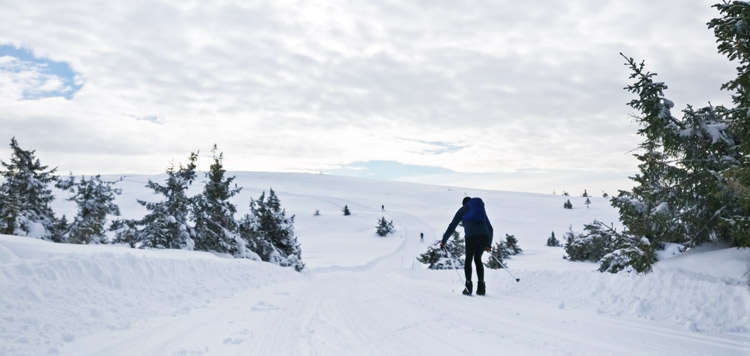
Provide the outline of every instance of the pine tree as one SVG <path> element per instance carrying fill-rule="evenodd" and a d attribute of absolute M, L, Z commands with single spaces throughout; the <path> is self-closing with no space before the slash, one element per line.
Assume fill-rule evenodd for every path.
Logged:
<path fill-rule="evenodd" d="M 580 234 L 576 234 L 571 230 L 566 235 L 566 243 L 564 247 L 570 261 L 588 261 L 597 262 L 603 257 L 616 249 L 614 244 L 616 235 L 614 229 L 608 227 L 600 222 L 595 220 L 593 223 L 584 225 L 584 233 Z"/>
<path fill-rule="evenodd" d="M 76 244 L 107 243 L 106 231 L 107 215 L 120 216 L 119 207 L 114 203 L 115 197 L 121 193 L 120 189 L 112 188 L 119 181 L 102 181 L 100 175 L 87 178 L 83 175 L 78 183 L 72 175 L 68 180 L 58 182 L 57 187 L 74 193 L 68 200 L 74 202 L 79 209 L 76 216 L 68 229 L 67 242 Z"/>
<path fill-rule="evenodd" d="M 381 217 L 378 221 L 378 223 L 376 226 L 376 231 L 379 236 L 383 236 L 383 237 L 395 231 L 395 230 L 392 219 L 390 222 L 386 221 L 385 217 Z"/>
<path fill-rule="evenodd" d="M 503 268 L 504 260 L 522 252 L 522 250 L 518 245 L 518 241 L 514 235 L 506 234 L 505 241 L 498 241 L 492 248 L 490 252 L 490 257 L 485 265 L 489 268 L 494 269 Z"/>
<path fill-rule="evenodd" d="M 573 208 L 572 204 L 569 199 L 564 203 L 563 207 L 566 209 L 571 209 Z"/>
<path fill-rule="evenodd" d="M 510 256 L 511 255 L 516 255 L 522 252 L 522 250 L 518 245 L 518 240 L 514 237 L 516 236 L 512 235 L 506 234 L 505 248 L 506 248 Z"/>
<path fill-rule="evenodd" d="M 281 204 L 274 190 L 270 189 L 268 198 L 266 199 L 264 190 L 258 200 L 251 199 L 250 207 L 252 212 L 244 218 L 240 225 L 240 234 L 247 240 L 251 250 L 257 253 L 263 261 L 267 261 L 285 267 L 293 267 L 297 271 L 302 271 L 304 264 L 301 260 L 301 248 L 294 233 L 294 216 L 287 218 L 285 210 L 281 208 Z"/>
<path fill-rule="evenodd" d="M 555 247 L 559 247 L 560 246 L 560 242 L 559 241 L 555 236 L 554 230 L 551 234 L 551 235 L 547 240 L 547 246 Z"/>
<path fill-rule="evenodd" d="M 738 1 L 733 1 L 713 5 L 723 17 L 712 19 L 708 24 L 709 29 L 713 29 L 718 45 L 718 52 L 727 56 L 729 60 L 739 62 L 737 68 L 737 77 L 722 85 L 722 89 L 731 91 L 733 102 L 736 106 L 726 111 L 729 133 L 735 140 L 736 157 L 737 163 L 732 167 L 723 171 L 722 177 L 726 179 L 727 192 L 721 195 L 727 200 L 719 221 L 720 227 L 726 240 L 735 246 L 750 246 L 750 94 L 750 54 L 748 50 L 750 41 L 750 4 Z"/>
<path fill-rule="evenodd" d="M 194 250 L 195 245 L 194 239 L 195 235 L 194 228 L 188 223 L 188 215 L 195 199 L 187 196 L 187 190 L 197 176 L 195 170 L 198 153 L 191 153 L 187 166 L 180 165 L 177 170 L 172 164 L 166 171 L 168 176 L 164 186 L 149 180 L 147 187 L 153 190 L 157 194 L 164 196 L 165 200 L 155 203 L 138 200 L 138 203 L 145 207 L 148 211 L 147 215 L 142 219 L 131 223 L 121 222 L 114 226 L 120 229 L 117 234 L 117 242 L 125 242 L 135 247 L 144 248 L 180 249 Z M 142 229 L 132 230 L 133 226 L 142 226 Z"/>
<path fill-rule="evenodd" d="M 671 115 L 672 102 L 664 97 L 665 84 L 653 81 L 654 73 L 645 72 L 643 63 L 638 64 L 631 58 L 626 58 L 635 83 L 626 88 L 639 97 L 628 104 L 642 114 L 635 118 L 642 124 L 639 132 L 645 139 L 641 146 L 645 153 L 635 156 L 642 162 L 639 166 L 641 173 L 631 178 L 638 183 L 631 192 L 623 191 L 611 203 L 620 210 L 621 219 L 632 234 L 645 236 L 651 243 L 659 245 L 664 242 L 687 243 L 694 246 L 708 241 L 717 236 L 726 235 L 721 227 L 725 211 L 737 210 L 731 204 L 733 195 L 722 174 L 737 163 L 734 141 L 727 130 L 726 115 L 727 109 L 710 106 L 696 110 L 689 106 L 684 110 L 682 120 Z"/>
<path fill-rule="evenodd" d="M 212 251 L 231 254 L 238 257 L 249 257 L 245 252 L 245 243 L 237 233 L 238 226 L 233 214 L 237 212 L 235 205 L 228 200 L 237 194 L 242 190 L 236 184 L 232 187 L 235 177 L 225 177 L 226 172 L 223 166 L 223 153 L 217 154 L 217 148 L 215 144 L 212 151 L 214 161 L 205 175 L 208 180 L 204 186 L 203 194 L 196 197 L 193 212 L 195 223 L 195 250 Z"/>
<path fill-rule="evenodd" d="M 342 211 L 345 216 L 347 216 L 351 215 L 351 213 L 348 207 L 348 205 L 345 205 L 345 206 Z"/>
<path fill-rule="evenodd" d="M 583 195 L 582 193 L 582 197 L 589 197 L 590 195 L 588 194 L 586 189 L 585 188 Z"/>
<path fill-rule="evenodd" d="M 510 255 L 506 246 L 504 242 L 498 241 L 492 248 L 489 254 L 488 261 L 485 266 L 491 269 L 498 269 L 505 268 L 505 259 L 509 257 Z"/>
<path fill-rule="evenodd" d="M 12 151 L 9 164 L 0 160 L 3 169 L 0 174 L 5 180 L 0 187 L 0 233 L 32 237 L 60 242 L 64 239 L 63 235 L 64 231 L 59 230 L 60 223 L 55 217 L 50 205 L 54 198 L 48 186 L 58 180 L 54 174 L 57 168 L 47 170 L 49 166 L 43 166 L 35 155 L 35 150 L 28 151 L 21 148 L 14 136 L 11 140 L 10 146 Z"/>
<path fill-rule="evenodd" d="M 447 241 L 445 248 L 441 248 L 440 245 L 441 241 L 436 241 L 429 246 L 426 252 L 420 255 L 417 259 L 420 262 L 428 265 L 428 269 L 440 270 L 449 269 L 464 269 L 464 258 L 465 244 L 464 240 L 457 231 L 453 233 L 452 238 Z"/>

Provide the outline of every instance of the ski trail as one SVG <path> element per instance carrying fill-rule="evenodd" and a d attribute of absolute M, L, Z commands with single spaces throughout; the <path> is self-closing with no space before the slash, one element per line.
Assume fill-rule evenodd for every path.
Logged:
<path fill-rule="evenodd" d="M 488 286 L 488 297 L 466 297 L 457 292 L 460 282 L 454 271 L 427 271 L 403 262 L 424 251 L 429 244 L 419 242 L 419 232 L 435 232 L 417 216 L 401 212 L 387 212 L 401 230 L 387 238 L 403 238 L 402 242 L 395 250 L 357 267 L 315 270 L 302 279 L 245 291 L 225 300 L 217 300 L 207 307 L 188 311 L 184 314 L 150 320 L 129 330 L 106 332 L 72 341 L 60 350 L 63 355 L 393 355 L 460 355 L 470 353 L 541 355 L 746 355 L 750 347 L 750 336 L 690 332 L 675 325 L 632 318 L 616 317 L 578 310 L 566 310 L 556 305 L 503 296 L 496 286 Z M 423 277 L 428 273 L 450 282 L 442 282 Z"/>

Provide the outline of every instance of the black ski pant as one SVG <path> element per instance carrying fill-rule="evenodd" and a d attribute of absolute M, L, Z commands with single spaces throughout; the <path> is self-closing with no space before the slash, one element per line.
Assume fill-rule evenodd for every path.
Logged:
<path fill-rule="evenodd" d="M 477 272 L 478 281 L 484 281 L 484 268 L 481 259 L 482 255 L 489 243 L 489 236 L 485 235 L 474 235 L 466 238 L 466 256 L 464 270 L 465 268 L 465 275 L 466 281 L 472 281 L 472 261 L 475 263 Z"/>

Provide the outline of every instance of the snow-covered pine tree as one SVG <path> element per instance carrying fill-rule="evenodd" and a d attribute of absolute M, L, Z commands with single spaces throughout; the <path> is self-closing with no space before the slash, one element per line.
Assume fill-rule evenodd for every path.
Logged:
<path fill-rule="evenodd" d="M 510 256 L 511 255 L 516 255 L 522 252 L 522 250 L 518 245 L 518 240 L 514 237 L 516 236 L 512 235 L 506 234 L 505 248 L 506 248 Z"/>
<path fill-rule="evenodd" d="M 566 243 L 564 247 L 570 261 L 587 261 L 598 262 L 606 255 L 615 250 L 615 238 L 616 232 L 611 228 L 596 220 L 593 223 L 584 225 L 584 233 L 580 234 L 576 234 L 571 230 L 566 235 Z"/>
<path fill-rule="evenodd" d="M 203 193 L 195 198 L 194 202 L 193 213 L 195 224 L 195 250 L 212 251 L 231 254 L 237 257 L 251 258 L 253 256 L 247 254 L 246 245 L 237 232 L 237 223 L 234 217 L 236 206 L 228 200 L 242 190 L 236 184 L 232 186 L 235 177 L 225 177 L 226 172 L 223 166 L 223 153 L 217 153 L 217 145 L 212 148 L 213 162 L 205 174 L 208 179 L 204 186 Z"/>
<path fill-rule="evenodd" d="M 588 194 L 586 189 L 585 189 L 583 194 L 580 196 L 585 197 L 590 197 L 590 195 Z"/>
<path fill-rule="evenodd" d="M 750 93 L 750 51 L 748 51 L 750 40 L 750 3 L 738 1 L 720 3 L 713 6 L 723 15 L 708 22 L 709 29 L 713 29 L 718 45 L 718 52 L 725 55 L 732 61 L 738 61 L 736 78 L 722 85 L 722 89 L 731 91 L 733 102 L 735 106 L 727 111 L 728 130 L 735 141 L 735 145 L 737 164 L 722 172 L 729 192 L 723 195 L 729 198 L 718 221 L 726 240 L 734 246 L 750 246 Z"/>
<path fill-rule="evenodd" d="M 447 241 L 445 249 L 440 248 L 440 241 L 437 241 L 428 246 L 427 251 L 419 256 L 417 260 L 422 263 L 428 265 L 428 269 L 442 270 L 445 269 L 463 269 L 464 263 L 465 243 L 459 232 L 455 231 L 452 236 L 452 238 Z"/>
<path fill-rule="evenodd" d="M 251 250 L 257 253 L 263 261 L 267 261 L 285 267 L 292 267 L 297 271 L 302 271 L 304 264 L 301 259 L 301 247 L 294 233 L 294 216 L 287 218 L 285 210 L 281 208 L 281 204 L 274 190 L 270 188 L 267 200 L 264 191 L 257 201 L 251 198 L 251 214 L 244 217 L 240 225 L 240 234 L 247 240 Z"/>
<path fill-rule="evenodd" d="M 378 220 L 378 224 L 376 226 L 376 231 L 379 236 L 385 236 L 395 231 L 395 230 L 392 219 L 389 223 L 385 218 L 386 217 L 382 217 Z"/>
<path fill-rule="evenodd" d="M 488 262 L 484 265 L 491 269 L 499 269 L 504 268 L 505 261 L 504 260 L 510 256 L 509 252 L 504 241 L 498 241 L 492 248 L 489 253 Z"/>
<path fill-rule="evenodd" d="M 342 209 L 343 215 L 347 216 L 351 215 L 351 213 L 348 207 L 348 205 L 344 205 L 346 206 Z"/>
<path fill-rule="evenodd" d="M 650 272 L 652 268 L 652 264 L 656 261 L 653 247 L 647 238 L 643 237 L 637 237 L 627 233 L 618 233 L 612 230 L 613 242 L 614 251 L 606 254 L 599 260 L 600 265 L 599 272 L 605 272 L 616 273 L 622 271 L 634 271 L 638 273 L 643 273 Z"/>
<path fill-rule="evenodd" d="M 559 241 L 555 236 L 554 230 L 551 234 L 551 235 L 547 240 L 547 246 L 555 247 L 559 247 L 560 246 L 560 242 Z"/>
<path fill-rule="evenodd" d="M 684 111 L 682 120 L 671 115 L 672 102 L 664 97 L 665 84 L 653 81 L 654 73 L 645 72 L 643 61 L 639 65 L 631 58 L 626 58 L 627 64 L 632 70 L 631 78 L 636 82 L 626 88 L 639 97 L 628 104 L 642 114 L 635 119 L 642 125 L 638 133 L 646 138 L 640 146 L 646 153 L 635 156 L 642 162 L 639 166 L 641 172 L 632 179 L 638 183 L 631 192 L 623 191 L 611 201 L 620 211 L 621 219 L 632 235 L 644 236 L 653 244 L 660 245 L 664 242 L 686 243 L 693 246 L 728 234 L 721 229 L 727 211 L 736 211 L 738 206 L 733 203 L 733 193 L 722 174 L 737 164 L 734 140 L 728 135 L 725 108 L 710 106 L 696 110 L 689 106 Z"/>
<path fill-rule="evenodd" d="M 563 207 L 566 209 L 571 209 L 573 208 L 572 204 L 569 199 L 564 203 Z"/>
<path fill-rule="evenodd" d="M 59 229 L 61 223 L 55 217 L 50 205 L 54 198 L 48 184 L 56 183 L 55 168 L 48 170 L 48 166 L 43 166 L 35 155 L 35 150 L 25 150 L 20 147 L 14 136 L 10 142 L 11 156 L 9 164 L 0 160 L 3 168 L 0 173 L 5 180 L 0 187 L 0 233 L 33 237 L 62 243 L 64 231 Z"/>
<path fill-rule="evenodd" d="M 165 200 L 156 203 L 138 200 L 138 203 L 145 207 L 149 212 L 141 219 L 131 224 L 119 222 L 116 226 L 123 229 L 117 232 L 117 242 L 126 242 L 135 247 L 144 248 L 181 249 L 193 250 L 195 246 L 194 239 L 194 228 L 188 223 L 188 215 L 193 204 L 193 198 L 187 196 L 187 190 L 196 177 L 196 167 L 197 153 L 191 153 L 187 166 L 180 165 L 177 170 L 172 164 L 166 171 L 168 176 L 164 186 L 149 180 L 147 187 L 153 190 L 157 194 L 164 196 Z M 143 226 L 135 231 L 129 228 L 133 226 Z"/>
<path fill-rule="evenodd" d="M 106 230 L 107 215 L 120 216 L 120 209 L 114 202 L 116 195 L 120 194 L 122 190 L 112 187 L 119 181 L 102 181 L 100 175 L 87 178 L 83 175 L 78 183 L 72 175 L 66 180 L 59 181 L 57 185 L 58 188 L 70 191 L 73 195 L 66 200 L 76 203 L 78 212 L 68 229 L 66 241 L 70 243 L 83 244 L 90 244 L 107 243 Z"/>

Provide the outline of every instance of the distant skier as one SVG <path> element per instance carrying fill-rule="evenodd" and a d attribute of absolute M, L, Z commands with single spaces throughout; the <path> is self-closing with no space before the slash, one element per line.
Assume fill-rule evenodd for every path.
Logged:
<path fill-rule="evenodd" d="M 424 240 L 424 235 L 421 231 L 420 234 L 420 239 L 422 243 Z"/>
<path fill-rule="evenodd" d="M 472 271 L 471 262 L 474 261 L 478 279 L 477 289 L 476 293 L 483 296 L 485 292 L 484 270 L 481 258 L 484 251 L 491 251 L 491 247 L 493 238 L 493 228 L 486 214 L 483 201 L 479 198 L 464 197 L 462 201 L 462 207 L 458 210 L 443 236 L 441 243 L 441 248 L 445 247 L 446 243 L 457 227 L 459 222 L 463 222 L 465 234 L 466 254 L 465 266 L 464 266 L 466 282 L 464 291 L 462 293 L 466 295 L 471 295 L 473 289 L 472 280 Z"/>
<path fill-rule="evenodd" d="M 384 211 L 384 205 L 381 205 L 381 211 Z"/>

